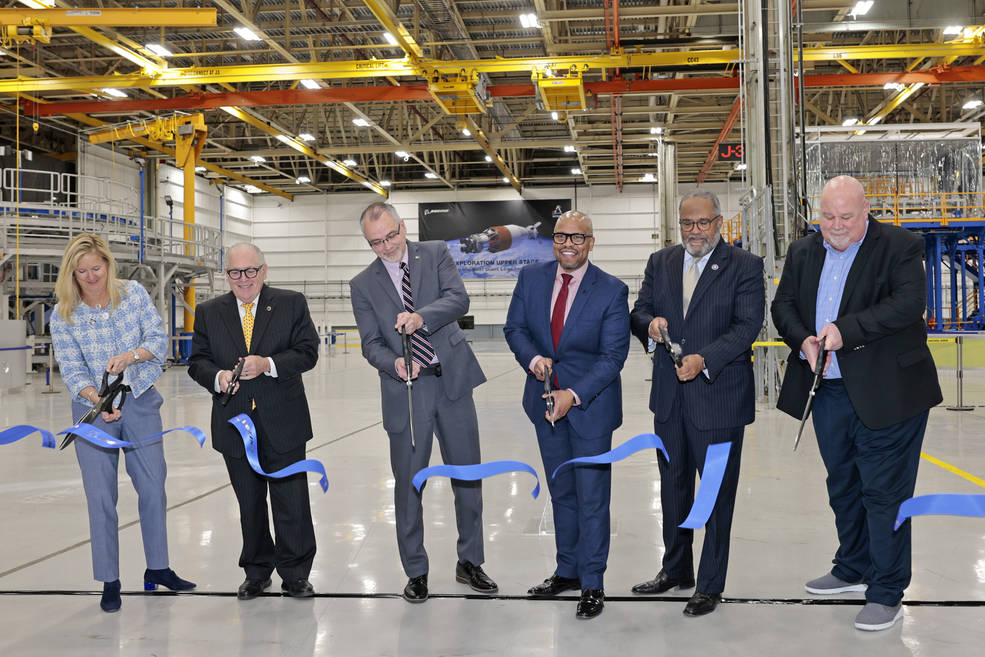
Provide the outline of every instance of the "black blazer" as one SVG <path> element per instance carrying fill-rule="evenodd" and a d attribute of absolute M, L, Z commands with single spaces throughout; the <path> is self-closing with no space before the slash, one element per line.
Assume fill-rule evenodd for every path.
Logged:
<path fill-rule="evenodd" d="M 865 426 L 873 430 L 884 429 L 916 415 L 943 401 L 935 365 L 926 342 L 927 336 L 923 316 L 926 306 L 926 281 L 923 239 L 905 229 L 877 222 L 869 216 L 866 236 L 847 276 L 845 288 L 835 324 L 842 335 L 844 346 L 837 352 L 838 362 L 848 394 L 857 415 Z M 815 232 L 791 244 L 771 309 L 774 324 L 791 350 L 777 407 L 798 419 L 803 413 L 813 375 L 807 362 L 798 355 L 804 339 L 815 334 L 816 296 L 826 253 L 821 232 Z"/>
<path fill-rule="evenodd" d="M 262 438 L 278 453 L 283 453 L 302 445 L 313 436 L 311 420 L 301 375 L 315 366 L 318 355 L 318 337 L 303 294 L 264 285 L 258 299 L 251 349 L 247 351 L 235 295 L 230 292 L 201 304 L 196 309 L 193 339 L 188 374 L 213 395 L 211 426 L 213 448 L 228 456 L 243 457 L 244 449 L 241 437 L 227 420 L 241 413 L 251 413 L 251 399 L 255 400 L 257 408 L 253 412 L 268 430 Z M 232 370 L 240 357 L 249 354 L 272 357 L 278 373 L 276 379 L 264 374 L 248 381 L 241 381 L 239 389 L 226 406 L 221 406 L 219 394 L 214 392 L 215 376 L 221 370 Z"/>
<path fill-rule="evenodd" d="M 693 380 L 683 383 L 678 380 L 672 360 L 659 344 L 653 359 L 653 379 L 649 405 L 658 423 L 669 421 L 674 398 L 680 393 L 682 413 L 700 430 L 715 430 L 743 426 L 755 420 L 755 396 L 751 347 L 762 328 L 765 315 L 765 295 L 762 258 L 733 246 L 721 240 L 712 253 L 696 285 L 685 320 L 682 305 L 684 248 L 680 245 L 665 248 L 652 254 L 646 266 L 643 283 L 631 314 L 631 331 L 647 348 L 648 328 L 654 317 L 664 317 L 668 323 L 668 331 L 672 341 L 680 343 L 684 355 L 699 354 L 703 356 L 709 376 L 701 373 Z"/>

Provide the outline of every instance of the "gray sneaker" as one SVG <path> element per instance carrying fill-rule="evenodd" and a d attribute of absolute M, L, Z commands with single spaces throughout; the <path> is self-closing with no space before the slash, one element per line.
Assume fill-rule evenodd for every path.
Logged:
<path fill-rule="evenodd" d="M 838 578 L 832 574 L 829 573 L 816 579 L 809 581 L 805 584 L 806 591 L 813 594 L 824 595 L 828 595 L 849 592 L 861 592 L 866 590 L 866 585 L 861 582 L 846 582 Z"/>
<path fill-rule="evenodd" d="M 867 602 L 856 617 L 854 624 L 855 628 L 866 631 L 876 631 L 888 629 L 903 617 L 903 609 L 901 603 L 894 606 L 888 606 L 872 602 Z"/>

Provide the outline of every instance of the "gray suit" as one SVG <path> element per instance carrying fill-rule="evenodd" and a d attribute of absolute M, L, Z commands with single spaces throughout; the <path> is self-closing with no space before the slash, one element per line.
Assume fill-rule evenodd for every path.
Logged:
<path fill-rule="evenodd" d="M 394 493 L 398 546 L 405 573 L 412 578 L 428 572 L 428 557 L 423 545 L 423 524 L 421 496 L 410 483 L 413 475 L 429 464 L 433 434 L 437 436 L 443 461 L 448 464 L 463 465 L 479 463 L 480 459 L 478 428 L 472 390 L 486 379 L 456 320 L 468 311 L 470 301 L 446 245 L 441 242 L 408 242 L 407 253 L 415 310 L 424 320 L 424 326 L 441 366 L 442 376 L 418 376 L 413 385 L 415 450 L 411 445 L 406 384 L 396 375 L 395 360 L 402 355 L 401 336 L 393 327 L 404 306 L 382 261 L 378 258 L 350 282 L 351 300 L 361 339 L 363 356 L 379 371 L 384 426 L 390 437 L 391 465 L 395 480 Z M 483 564 L 481 483 L 452 480 L 457 524 L 459 559 L 477 565 Z"/>

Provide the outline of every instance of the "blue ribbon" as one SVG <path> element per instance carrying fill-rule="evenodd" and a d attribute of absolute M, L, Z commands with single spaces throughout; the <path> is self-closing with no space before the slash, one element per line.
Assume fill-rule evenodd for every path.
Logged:
<path fill-rule="evenodd" d="M 96 426 L 86 423 L 80 423 L 57 433 L 57 435 L 73 434 L 77 437 L 85 440 L 96 446 L 106 448 L 129 448 L 136 447 L 143 443 L 156 439 L 175 431 L 184 431 L 191 434 L 202 447 L 207 439 L 205 433 L 197 427 L 189 425 L 166 430 L 143 439 L 139 441 L 133 442 L 117 439 Z"/>
<path fill-rule="evenodd" d="M 242 413 L 228 420 L 240 434 L 243 440 L 247 458 L 250 465 L 254 471 L 261 475 L 272 478 L 284 478 L 302 472 L 314 472 L 321 475 L 319 482 L 324 492 L 328 491 L 329 484 L 324 466 L 320 461 L 312 459 L 306 459 L 298 461 L 282 469 L 272 473 L 268 473 L 263 470 L 259 462 L 256 430 L 252 419 L 246 414 Z"/>
<path fill-rule="evenodd" d="M 17 441 L 35 432 L 41 433 L 43 446 L 54 449 L 55 447 L 55 440 L 52 433 L 41 428 L 30 425 L 17 425 L 10 428 L 0 431 L 0 444 L 9 444 Z"/>
<path fill-rule="evenodd" d="M 933 494 L 910 498 L 901 504 L 895 523 L 894 530 L 898 530 L 905 520 L 911 517 L 922 515 L 945 515 L 975 517 L 985 517 L 985 495 L 957 494 Z"/>
<path fill-rule="evenodd" d="M 705 525 L 715 505 L 728 461 L 731 446 L 731 442 L 711 444 L 707 451 L 700 486 L 688 516 L 680 526 L 681 528 L 698 529 Z"/>
<path fill-rule="evenodd" d="M 531 494 L 535 500 L 538 496 L 540 491 L 539 478 L 534 468 L 523 462 L 511 460 L 502 460 L 493 462 L 468 465 L 440 465 L 423 468 L 415 474 L 412 480 L 413 485 L 419 492 L 425 480 L 433 476 L 444 476 L 454 479 L 473 481 L 508 472 L 528 472 L 535 477 L 536 484 Z"/>
<path fill-rule="evenodd" d="M 669 455 L 660 437 L 651 433 L 637 435 L 611 450 L 598 455 L 571 459 L 559 465 L 550 477 L 554 479 L 561 470 L 567 466 L 578 464 L 610 464 L 622 460 L 631 455 L 646 448 L 655 448 L 661 451 L 669 462 Z"/>

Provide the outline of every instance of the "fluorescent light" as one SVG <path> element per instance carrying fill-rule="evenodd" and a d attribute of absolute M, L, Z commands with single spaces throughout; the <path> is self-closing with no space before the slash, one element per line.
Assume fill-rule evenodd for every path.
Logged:
<path fill-rule="evenodd" d="M 874 4 L 874 0 L 858 0 L 849 14 L 853 17 L 866 15 L 870 10 Z"/>
<path fill-rule="evenodd" d="M 265 163 L 266 159 L 262 156 L 258 155 L 252 155 L 251 157 L 250 155 L 250 160 L 257 164 Z"/>
<path fill-rule="evenodd" d="M 397 39 L 389 32 L 383 32 L 383 37 L 388 44 L 395 46 L 399 46 Z"/>
<path fill-rule="evenodd" d="M 883 87 L 885 90 L 900 91 L 904 89 L 904 84 L 897 82 L 888 82 Z"/>
<path fill-rule="evenodd" d="M 315 141 L 315 136 L 309 133 L 299 133 L 298 138 L 304 141 Z"/>
<path fill-rule="evenodd" d="M 855 125 L 859 122 L 859 118 L 851 117 L 843 120 L 842 125 L 846 127 Z"/>
<path fill-rule="evenodd" d="M 379 182 L 380 186 L 385 187 L 390 187 L 392 183 L 388 180 L 380 180 Z"/>
<path fill-rule="evenodd" d="M 343 164 L 349 167 L 354 167 L 358 166 L 358 164 L 355 160 L 351 159 L 344 159 Z"/>
<path fill-rule="evenodd" d="M 310 178 L 307 176 L 302 175 L 296 178 L 296 184 L 306 184 L 311 182 Z"/>
<path fill-rule="evenodd" d="M 119 98 L 123 98 L 128 97 L 127 94 L 120 90 L 115 88 L 104 88 L 100 90 L 106 94 L 115 97 Z"/>
<path fill-rule="evenodd" d="M 282 134 L 279 134 L 275 136 L 278 140 L 284 143 L 291 144 L 294 140 L 287 136 Z"/>
<path fill-rule="evenodd" d="M 502 179 L 502 182 L 507 183 L 511 182 L 510 181 L 509 178 L 504 176 Z"/>
<path fill-rule="evenodd" d="M 195 172 L 200 173 L 204 172 L 208 169 L 204 166 L 195 166 Z"/>
<path fill-rule="evenodd" d="M 399 150 L 394 152 L 394 153 L 397 157 L 405 159 L 409 158 L 409 153 L 406 153 L 408 152 L 401 150 Z"/>
<path fill-rule="evenodd" d="M 658 182 L 653 173 L 648 172 L 643 175 L 639 180 L 639 182 Z"/>
<path fill-rule="evenodd" d="M 946 27 L 943 31 L 943 35 L 957 35 L 961 34 L 964 29 L 964 26 L 958 25 L 952 25 Z"/>
<path fill-rule="evenodd" d="M 983 101 L 980 99 L 970 99 L 963 104 L 962 107 L 963 110 L 972 110 L 977 108 L 983 105 Z"/>
<path fill-rule="evenodd" d="M 492 162 L 493 160 L 493 159 L 490 155 L 486 154 L 484 158 L 486 162 Z"/>
<path fill-rule="evenodd" d="M 370 126 L 370 122 L 365 119 L 361 118 L 356 118 L 351 121 L 357 126 L 362 127 L 366 127 Z"/>
<path fill-rule="evenodd" d="M 247 41 L 258 41 L 262 39 L 260 37 L 250 29 L 244 26 L 237 26 L 233 31 L 243 39 Z"/>
<path fill-rule="evenodd" d="M 734 170 L 738 171 L 742 171 L 747 169 L 747 164 L 743 162 L 740 162 L 735 165 Z"/>
<path fill-rule="evenodd" d="M 579 168 L 572 168 L 571 170 L 571 174 L 574 175 L 582 175 L 583 171 Z"/>
<path fill-rule="evenodd" d="M 653 135 L 658 135 L 662 134 L 663 130 L 663 128 L 658 126 L 654 126 L 650 128 L 650 134 Z"/>
<path fill-rule="evenodd" d="M 318 82 L 313 79 L 302 79 L 298 81 L 302 86 L 308 89 L 316 89 L 320 88 Z"/>
<path fill-rule="evenodd" d="M 645 154 L 649 157 L 659 157 L 659 153 L 657 152 L 648 152 Z"/>
<path fill-rule="evenodd" d="M 879 116 L 876 116 L 871 119 L 867 122 L 869 126 L 870 125 L 875 125 L 881 122 L 883 117 Z"/>
<path fill-rule="evenodd" d="M 536 28 L 540 28 L 542 27 L 538 20 L 538 16 L 534 13 L 519 14 L 519 18 L 521 25 L 524 29 Z"/>
<path fill-rule="evenodd" d="M 424 177 L 430 179 L 437 179 L 438 175 L 434 173 L 429 171 L 424 174 Z"/>
<path fill-rule="evenodd" d="M 146 48 L 155 54 L 161 57 L 169 57 L 173 56 L 173 53 L 162 45 L 154 43 L 152 44 L 147 44 Z"/>
<path fill-rule="evenodd" d="M 472 133 L 471 132 L 468 128 L 463 128 L 461 132 L 462 132 L 463 135 L 467 137 L 471 136 Z"/>
<path fill-rule="evenodd" d="M 563 148 L 564 152 L 575 152 L 576 149 L 574 145 L 565 145 Z"/>
<path fill-rule="evenodd" d="M 262 191 L 260 188 L 253 185 L 246 185 L 245 187 L 245 191 L 251 194 L 255 194 L 262 193 L 263 189 Z"/>
<path fill-rule="evenodd" d="M 551 115 L 552 120 L 557 121 L 559 117 L 558 113 L 557 111 L 553 111 L 552 110 Z"/>

